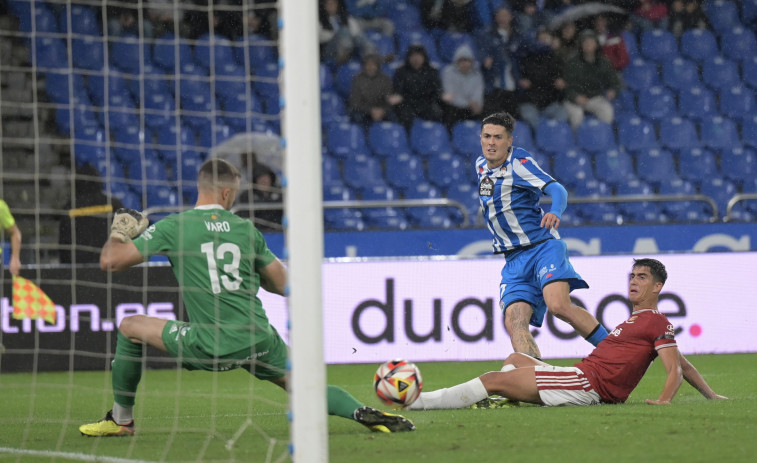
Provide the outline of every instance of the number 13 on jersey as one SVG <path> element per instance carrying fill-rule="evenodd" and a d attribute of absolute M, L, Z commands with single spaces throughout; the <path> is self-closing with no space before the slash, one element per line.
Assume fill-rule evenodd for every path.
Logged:
<path fill-rule="evenodd" d="M 221 243 L 214 249 L 214 242 L 206 242 L 201 245 L 201 250 L 207 258 L 208 270 L 212 291 L 215 295 L 222 291 L 221 284 L 226 291 L 234 291 L 238 290 L 242 281 L 239 272 L 239 268 L 241 257 L 241 253 L 239 248 L 236 244 L 230 243 Z M 218 266 L 221 262 L 224 274 L 219 277 Z M 226 263 L 228 254 L 231 256 L 231 263 Z"/>

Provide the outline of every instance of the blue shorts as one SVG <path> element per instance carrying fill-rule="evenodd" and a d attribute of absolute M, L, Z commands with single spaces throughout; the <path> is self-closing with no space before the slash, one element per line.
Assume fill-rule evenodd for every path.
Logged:
<path fill-rule="evenodd" d="M 501 272 L 500 296 L 501 308 L 505 311 L 509 305 L 519 301 L 523 301 L 531 305 L 533 311 L 530 321 L 531 326 L 541 327 L 547 310 L 542 291 L 544 286 L 555 281 L 568 281 L 571 291 L 589 287 L 572 266 L 568 258 L 567 246 L 562 240 L 550 239 L 533 247 L 517 253 L 507 261 Z"/>

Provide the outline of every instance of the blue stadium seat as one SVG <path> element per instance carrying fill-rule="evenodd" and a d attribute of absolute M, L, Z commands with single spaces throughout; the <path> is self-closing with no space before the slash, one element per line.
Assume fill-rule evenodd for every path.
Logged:
<path fill-rule="evenodd" d="M 365 30 L 365 37 L 372 46 L 377 54 L 384 59 L 396 57 L 396 46 L 393 37 L 388 36 L 376 30 Z"/>
<path fill-rule="evenodd" d="M 721 45 L 721 50 L 724 56 L 728 59 L 738 62 L 757 56 L 757 40 L 753 31 L 740 26 L 736 26 L 723 32 L 720 37 Z"/>
<path fill-rule="evenodd" d="M 66 7 L 59 12 L 58 21 L 58 27 L 61 33 L 65 34 L 69 32 L 69 20 L 71 25 L 71 33 L 78 34 L 94 36 L 100 36 L 102 35 L 100 26 L 101 22 L 97 17 L 93 9 L 88 6 L 76 4 L 67 3 Z M 39 30 L 39 23 L 36 28 Z"/>
<path fill-rule="evenodd" d="M 741 3 L 741 13 L 744 24 L 752 24 L 757 18 L 757 0 L 743 0 Z"/>
<path fill-rule="evenodd" d="M 637 115 L 636 99 L 635 92 L 629 89 L 621 89 L 616 98 L 611 101 L 615 114 L 615 119 L 626 118 L 633 117 Z"/>
<path fill-rule="evenodd" d="M 639 114 L 653 122 L 657 122 L 676 114 L 676 100 L 674 94 L 669 90 L 662 86 L 653 86 L 639 91 L 638 99 Z"/>
<path fill-rule="evenodd" d="M 106 99 L 106 91 L 109 96 L 116 95 L 131 98 L 128 87 L 123 75 L 114 67 L 109 66 L 101 71 L 105 74 L 92 74 L 87 77 L 87 88 L 93 103 L 97 106 L 104 106 Z"/>
<path fill-rule="evenodd" d="M 42 2 L 35 2 L 34 13 L 34 18 L 32 18 L 32 13 L 31 2 L 27 2 L 25 6 L 18 9 L 19 31 L 29 34 L 33 32 L 38 35 L 44 37 L 61 32 L 59 25 L 54 13 L 47 5 Z"/>
<path fill-rule="evenodd" d="M 678 112 L 681 117 L 687 118 L 698 122 L 704 119 L 714 116 L 718 114 L 715 94 L 707 88 L 702 86 L 693 86 L 686 89 L 680 90 L 678 94 Z"/>
<path fill-rule="evenodd" d="M 666 214 L 668 215 L 673 222 L 688 223 L 709 223 L 712 216 L 712 208 L 706 203 L 698 201 L 689 201 L 677 204 L 669 205 L 667 203 L 664 205 Z"/>
<path fill-rule="evenodd" d="M 49 37 L 36 37 L 34 41 L 34 46 L 30 53 L 32 64 L 38 68 L 38 71 L 45 71 L 47 70 L 58 71 L 69 68 L 70 64 L 67 47 L 61 39 Z"/>
<path fill-rule="evenodd" d="M 568 189 L 572 189 L 578 184 L 594 179 L 591 157 L 586 153 L 582 151 L 574 149 L 570 149 L 553 158 L 553 170 L 559 177 L 560 182 Z"/>
<path fill-rule="evenodd" d="M 179 165 L 182 172 L 177 172 L 177 179 L 184 189 L 184 195 L 188 197 L 190 192 L 193 193 L 196 189 L 196 182 L 199 170 L 205 159 L 203 155 L 194 149 L 184 148 L 179 152 Z"/>
<path fill-rule="evenodd" d="M 710 58 L 719 54 L 719 48 L 714 33 L 707 29 L 701 29 L 697 28 L 687 30 L 683 32 L 680 38 L 680 50 L 682 55 L 698 63 L 701 63 Z"/>
<path fill-rule="evenodd" d="M 248 94 L 239 94 L 235 98 L 224 101 L 223 106 L 223 116 L 227 123 L 237 132 L 264 132 L 268 131 L 266 122 L 262 115 L 262 104 L 255 94 L 252 93 Z"/>
<path fill-rule="evenodd" d="M 324 224 L 327 229 L 338 231 L 361 231 L 365 229 L 365 224 L 362 218 L 362 214 L 358 211 L 353 209 L 342 208 L 344 209 L 324 209 Z"/>
<path fill-rule="evenodd" d="M 548 153 L 555 154 L 560 153 L 575 148 L 576 144 L 573 130 L 567 122 L 546 118 L 541 120 L 536 129 L 536 136 L 535 140 L 538 147 L 542 150 Z"/>
<path fill-rule="evenodd" d="M 173 209 L 177 208 L 182 205 L 183 200 L 179 192 L 176 187 L 168 185 L 159 185 L 149 189 L 148 188 L 146 197 L 147 201 L 147 208 L 156 207 L 165 207 Z M 160 212 L 160 214 L 165 214 L 167 215 L 176 211 L 169 212 Z M 155 216 L 155 214 L 151 214 L 151 218 Z"/>
<path fill-rule="evenodd" d="M 757 56 L 753 56 L 743 60 L 741 64 L 742 70 L 742 81 L 745 85 L 754 90 L 757 90 Z"/>
<path fill-rule="evenodd" d="M 234 131 L 221 117 L 217 117 L 214 123 L 201 125 L 197 129 L 197 131 L 199 146 L 206 149 L 209 149 L 220 145 L 235 135 Z"/>
<path fill-rule="evenodd" d="M 520 147 L 531 153 L 533 153 L 537 149 L 531 127 L 524 122 L 520 121 L 515 124 L 513 132 L 513 146 Z M 480 136 L 479 134 L 478 140 L 480 140 Z"/>
<path fill-rule="evenodd" d="M 602 152 L 617 148 L 616 138 L 611 125 L 592 117 L 588 117 L 580 124 L 576 130 L 576 139 L 579 148 L 587 152 L 592 153 Z"/>
<path fill-rule="evenodd" d="M 742 142 L 745 146 L 753 148 L 757 148 L 757 115 L 746 118 L 742 120 L 741 131 L 741 138 Z"/>
<path fill-rule="evenodd" d="M 76 68 L 97 71 L 101 70 L 105 64 L 105 52 L 104 41 L 102 37 L 86 36 L 79 38 L 72 38 L 71 52 L 73 63 Z"/>
<path fill-rule="evenodd" d="M 162 93 L 153 92 L 146 94 L 143 103 L 144 117 L 145 125 L 154 131 L 159 131 L 174 123 L 175 118 L 176 104 L 172 96 L 168 93 Z"/>
<path fill-rule="evenodd" d="M 107 112 L 104 107 L 99 113 L 100 121 L 103 126 L 112 130 L 117 127 L 135 125 L 139 125 L 139 112 L 133 101 L 129 95 L 120 95 L 114 94 L 108 97 L 107 106 Z M 107 119 L 108 125 L 105 125 Z"/>
<path fill-rule="evenodd" d="M 720 177 L 713 177 L 702 182 L 699 187 L 701 194 L 708 196 L 714 200 L 717 205 L 719 217 L 723 217 L 727 209 L 727 204 L 732 197 L 738 193 L 738 189 L 734 183 L 727 179 Z"/>
<path fill-rule="evenodd" d="M 406 130 L 403 125 L 393 122 L 376 122 L 369 127 L 368 138 L 369 145 L 374 155 L 383 158 L 390 157 L 398 153 L 405 153 L 411 151 Z"/>
<path fill-rule="evenodd" d="M 116 150 L 118 158 L 122 160 L 128 171 L 128 177 L 139 190 L 143 189 L 150 190 L 167 183 L 168 177 L 166 171 L 166 167 L 154 151 L 150 149 L 121 148 Z"/>
<path fill-rule="evenodd" d="M 456 152 L 467 157 L 473 157 L 478 156 L 481 152 L 481 142 L 480 133 L 481 125 L 480 121 L 466 120 L 456 123 L 451 130 L 451 139 L 453 147 Z"/>
<path fill-rule="evenodd" d="M 324 184 L 327 184 L 335 182 L 342 183 L 342 178 L 339 161 L 330 155 L 328 153 L 324 147 L 321 160 L 322 158 L 322 180 Z"/>
<path fill-rule="evenodd" d="M 662 182 L 669 180 L 671 175 L 675 175 L 676 169 L 675 160 L 672 154 L 668 150 L 652 149 L 647 150 L 642 150 L 636 153 L 636 173 L 638 178 L 653 185 L 658 185 Z"/>
<path fill-rule="evenodd" d="M 662 80 L 665 85 L 676 91 L 682 91 L 692 87 L 703 85 L 700 78 L 698 66 L 696 63 L 688 59 L 680 58 L 676 58 L 670 61 L 666 61 L 662 66 Z"/>
<path fill-rule="evenodd" d="M 167 33 L 156 39 L 154 43 L 152 52 L 153 62 L 169 73 L 175 73 L 178 64 L 179 69 L 183 69 L 184 65 L 189 65 L 194 64 L 194 58 L 191 47 L 187 41 L 177 37 L 168 31 Z"/>
<path fill-rule="evenodd" d="M 183 103 L 186 101 L 191 101 L 198 96 L 203 98 L 209 100 L 212 92 L 210 87 L 208 74 L 199 66 L 190 65 L 192 66 L 185 66 L 178 79 L 179 93 L 176 97 Z"/>
<path fill-rule="evenodd" d="M 365 136 L 362 128 L 358 125 L 350 123 L 340 123 L 329 127 L 326 138 L 326 145 L 330 153 L 338 159 L 346 159 L 355 153 L 370 153 L 369 149 L 366 143 Z"/>
<path fill-rule="evenodd" d="M 441 60 L 445 63 L 451 63 L 455 54 L 459 47 L 466 45 L 471 49 L 476 57 L 478 57 L 478 47 L 476 41 L 472 35 L 466 33 L 454 31 L 443 31 L 439 38 L 438 48 Z"/>
<path fill-rule="evenodd" d="M 321 92 L 329 92 L 334 90 L 334 79 L 333 74 L 331 70 L 324 62 L 319 65 L 319 85 Z"/>
<path fill-rule="evenodd" d="M 757 178 L 757 155 L 753 149 L 737 147 L 735 148 L 726 150 L 721 153 L 721 164 L 723 177 L 741 186 L 747 184 Z"/>
<path fill-rule="evenodd" d="M 741 80 L 737 64 L 720 56 L 717 56 L 704 60 L 702 64 L 702 74 L 703 80 L 707 85 L 715 90 L 719 90 L 741 84 Z"/>
<path fill-rule="evenodd" d="M 143 210 L 144 208 L 142 204 L 141 197 L 122 182 L 113 182 L 109 184 L 111 196 L 120 200 L 123 206 L 126 208 L 138 210 Z"/>
<path fill-rule="evenodd" d="M 695 186 L 691 183 L 682 179 L 673 179 L 667 182 L 663 182 L 659 187 L 659 195 L 682 196 L 695 195 L 697 192 Z M 680 214 L 690 206 L 694 202 L 687 200 L 678 200 L 659 203 L 663 211 L 672 218 L 676 220 L 680 220 Z"/>
<path fill-rule="evenodd" d="M 624 41 L 630 58 L 633 59 L 641 56 L 637 39 L 636 35 L 631 31 L 627 30 L 623 30 L 621 33 Z"/>
<path fill-rule="evenodd" d="M 102 128 L 93 126 L 81 131 L 75 135 L 74 140 L 73 152 L 76 166 L 80 166 L 88 163 L 96 166 L 99 161 L 107 159 L 109 152 L 107 142 L 108 144 L 106 133 Z"/>
<path fill-rule="evenodd" d="M 139 40 L 139 37 L 133 34 L 128 34 L 120 37 L 111 39 L 111 51 L 109 58 L 111 64 L 124 72 L 131 74 L 139 74 L 142 63 L 147 62 L 152 62 L 150 47 L 145 45 L 144 42 Z"/>
<path fill-rule="evenodd" d="M 738 85 L 730 88 L 725 88 L 719 93 L 720 111 L 724 116 L 740 121 L 751 118 L 757 113 L 756 95 L 754 91 L 742 85 Z"/>
<path fill-rule="evenodd" d="M 217 99 L 214 104 L 211 94 L 199 92 L 190 96 L 182 97 L 181 100 L 182 111 L 181 118 L 183 122 L 191 127 L 198 132 L 206 129 L 212 120 L 212 114 L 215 107 L 220 117 L 220 107 Z"/>
<path fill-rule="evenodd" d="M 386 172 L 386 179 L 389 184 L 403 192 L 408 189 L 419 183 L 426 182 L 423 164 L 420 158 L 414 155 L 407 153 L 400 153 L 387 159 L 385 168 Z"/>
<path fill-rule="evenodd" d="M 658 148 L 657 138 L 653 124 L 645 119 L 638 117 L 631 117 L 631 118 L 619 120 L 617 124 L 618 140 L 620 145 L 628 151 L 635 152 L 640 150 Z"/>
<path fill-rule="evenodd" d="M 622 215 L 615 205 L 608 203 L 582 203 L 570 205 L 583 220 L 585 224 L 593 224 L 602 225 L 617 224 L 620 216 L 622 217 Z"/>
<path fill-rule="evenodd" d="M 330 125 L 341 123 L 348 123 L 349 119 L 346 113 L 345 105 L 343 100 L 336 92 L 330 91 L 321 91 L 321 119 L 322 127 L 326 130 Z"/>
<path fill-rule="evenodd" d="M 736 3 L 729 0 L 711 0 L 702 3 L 702 8 L 714 30 L 721 33 L 741 24 L 739 20 L 739 11 Z"/>
<path fill-rule="evenodd" d="M 411 209 L 415 211 L 410 218 L 413 228 L 424 229 L 447 229 L 452 228 L 455 224 L 450 218 L 447 212 L 442 208 L 435 208 L 431 207 L 427 208 L 420 207 Z"/>
<path fill-rule="evenodd" d="M 403 211 L 395 208 L 366 208 L 362 210 L 364 222 L 369 229 L 391 230 L 404 230 L 409 229 L 410 225 Z"/>
<path fill-rule="evenodd" d="M 97 128 L 101 128 L 96 115 L 87 104 L 76 104 L 72 109 L 65 107 L 58 108 L 56 111 L 56 124 L 59 131 L 64 134 L 69 134 L 72 130 L 77 134 L 85 130 Z"/>
<path fill-rule="evenodd" d="M 388 11 L 388 16 L 395 25 L 395 31 L 403 31 L 422 30 L 423 28 L 420 12 L 418 8 L 418 2 L 396 2 Z"/>
<path fill-rule="evenodd" d="M 634 202 L 618 203 L 617 205 L 624 222 L 635 223 L 665 223 L 668 219 L 662 212 L 659 206 L 653 202 L 645 201 L 643 202 Z"/>
<path fill-rule="evenodd" d="M 410 129 L 410 144 L 413 152 L 423 157 L 431 157 L 437 153 L 453 151 L 446 126 L 439 122 L 415 119 Z"/>
<path fill-rule="evenodd" d="M 594 161 L 594 166 L 595 178 L 613 186 L 617 185 L 635 178 L 635 172 L 631 156 L 626 152 L 614 149 L 608 151 L 595 153 L 593 157 Z"/>
<path fill-rule="evenodd" d="M 222 73 L 217 73 L 211 81 L 211 88 L 215 93 L 217 99 L 224 105 L 226 101 L 235 99 L 240 95 L 252 94 L 252 90 L 249 84 L 247 75 L 243 68 L 233 65 L 228 65 Z"/>
<path fill-rule="evenodd" d="M 634 58 L 627 67 L 622 70 L 623 81 L 628 87 L 637 92 L 643 89 L 659 84 L 658 70 L 656 63 L 640 58 Z"/>
<path fill-rule="evenodd" d="M 701 142 L 703 146 L 717 151 L 729 149 L 741 146 L 737 126 L 735 122 L 729 119 L 719 116 L 715 116 L 701 122 Z"/>
<path fill-rule="evenodd" d="M 667 30 L 658 28 L 647 30 L 641 33 L 641 40 L 640 49 L 643 56 L 659 64 L 663 64 L 679 56 L 678 43 L 674 34 Z"/>
<path fill-rule="evenodd" d="M 336 90 L 346 101 L 349 97 L 354 77 L 361 71 L 361 63 L 355 59 L 343 64 L 337 69 L 335 82 Z"/>
<path fill-rule="evenodd" d="M 363 189 L 372 187 L 376 185 L 386 185 L 383 178 L 381 164 L 379 160 L 367 153 L 354 153 L 343 160 L 343 179 L 345 184 L 357 191 L 362 191 Z"/>
<path fill-rule="evenodd" d="M 112 145 L 115 149 L 115 153 L 121 161 L 126 161 L 126 159 L 120 158 L 120 149 L 137 149 L 143 146 L 147 143 L 151 143 L 151 132 L 143 130 L 139 123 L 131 125 L 125 125 L 112 128 L 112 134 L 111 141 L 116 143 Z"/>
<path fill-rule="evenodd" d="M 458 183 L 467 181 L 465 173 L 466 169 L 473 170 L 473 165 L 466 164 L 461 157 L 453 153 L 445 152 L 447 153 L 440 153 L 427 159 L 427 177 L 431 183 L 442 189 L 446 189 Z"/>
<path fill-rule="evenodd" d="M 480 214 L 480 202 L 477 185 L 470 183 L 459 183 L 448 188 L 446 192 L 446 197 L 450 200 L 456 201 L 463 205 L 469 215 L 469 219 L 472 224 Z M 450 216 L 455 217 L 454 212 Z"/>
<path fill-rule="evenodd" d="M 323 185 L 323 201 L 350 201 L 356 199 L 356 195 L 353 190 L 343 183 L 339 182 L 332 182 Z"/>
<path fill-rule="evenodd" d="M 214 34 L 206 33 L 199 36 L 194 46 L 194 55 L 195 61 L 206 69 L 218 70 L 223 68 L 228 65 L 234 65 L 233 47 L 230 40 L 224 36 L 219 34 Z"/>
<path fill-rule="evenodd" d="M 82 74 L 78 73 L 72 73 L 67 70 L 57 70 L 45 73 L 45 91 L 52 102 L 60 104 L 88 104 L 90 101 L 89 97 Z M 69 90 L 69 85 L 72 85 L 72 91 Z M 91 82 L 92 76 L 87 79 Z"/>
<path fill-rule="evenodd" d="M 697 147 L 681 151 L 678 156 L 678 169 L 679 177 L 697 186 L 703 181 L 708 178 L 720 176 L 716 156 L 711 150 L 703 149 Z"/>
<path fill-rule="evenodd" d="M 660 124 L 660 142 L 661 146 L 676 152 L 690 148 L 698 147 L 700 143 L 694 123 L 690 120 L 679 117 L 664 119 Z"/>
<path fill-rule="evenodd" d="M 198 146 L 195 132 L 186 125 L 181 125 L 171 124 L 163 130 L 156 131 L 158 148 L 159 153 L 165 162 L 172 164 L 176 163 L 179 154 L 184 150 Z"/>
<path fill-rule="evenodd" d="M 249 34 L 245 48 L 245 37 L 240 37 L 237 41 L 234 47 L 234 54 L 236 62 L 242 67 L 246 67 L 246 59 L 249 60 L 249 66 L 253 69 L 270 64 L 276 64 L 278 61 L 278 50 L 276 42 L 258 34 Z M 247 53 L 247 58 L 245 58 L 245 50 Z"/>
<path fill-rule="evenodd" d="M 413 30 L 397 29 L 398 45 L 398 55 L 400 59 L 404 60 L 406 56 L 408 48 L 412 45 L 423 45 L 426 50 L 429 57 L 429 61 L 435 63 L 440 63 L 440 59 L 434 39 L 431 35 L 424 30 Z"/>

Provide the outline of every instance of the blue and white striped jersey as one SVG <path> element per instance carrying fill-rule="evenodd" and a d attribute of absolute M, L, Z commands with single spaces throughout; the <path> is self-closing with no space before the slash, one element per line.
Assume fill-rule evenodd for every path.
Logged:
<path fill-rule="evenodd" d="M 479 184 L 479 195 L 484 219 L 493 237 L 493 248 L 495 253 L 500 253 L 552 238 L 560 239 L 557 229 L 545 229 L 540 226 L 544 212 L 538 204 L 545 186 L 555 180 L 540 168 L 529 152 L 519 147 L 511 147 L 510 154 L 504 164 L 494 169 L 488 169 L 485 157 L 480 155 L 476 161 Z"/>

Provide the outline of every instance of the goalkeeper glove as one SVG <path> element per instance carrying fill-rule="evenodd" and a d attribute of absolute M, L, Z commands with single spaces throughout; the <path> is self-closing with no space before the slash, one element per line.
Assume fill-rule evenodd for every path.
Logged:
<path fill-rule="evenodd" d="M 148 219 L 140 212 L 132 209 L 121 208 L 115 213 L 111 229 L 110 237 L 125 243 L 138 236 L 146 229 L 149 224 Z"/>

